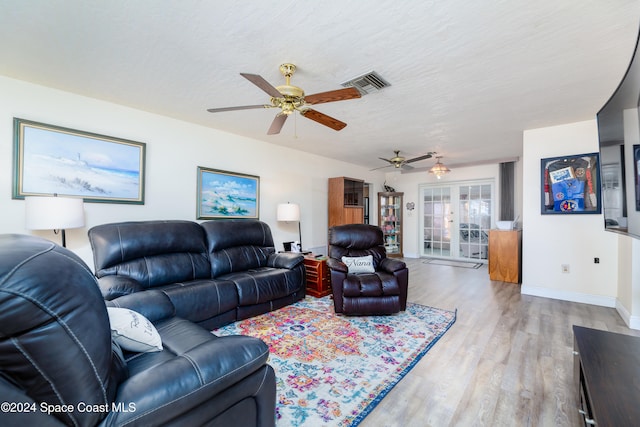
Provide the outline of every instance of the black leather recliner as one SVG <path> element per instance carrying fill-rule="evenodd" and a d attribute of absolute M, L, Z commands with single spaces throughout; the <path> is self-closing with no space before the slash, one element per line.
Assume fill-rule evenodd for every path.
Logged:
<path fill-rule="evenodd" d="M 94 426 L 186 426 L 274 426 L 276 391 L 274 370 L 267 364 L 268 348 L 260 339 L 242 336 L 217 337 L 194 323 L 177 317 L 158 306 L 151 319 L 163 340 L 163 351 L 148 353 L 124 353 L 112 337 L 106 307 L 95 278 L 83 261 L 73 253 L 47 240 L 26 235 L 0 235 L 0 401 L 5 402 L 0 415 L 0 426 Z"/>
<path fill-rule="evenodd" d="M 329 231 L 329 257 L 327 263 L 331 273 L 331 283 L 334 299 L 335 312 L 349 315 L 368 315 L 391 314 L 406 310 L 408 282 L 408 269 L 403 261 L 386 257 L 382 230 L 376 226 L 364 224 L 350 224 L 331 227 Z M 372 255 L 374 272 L 350 274 L 346 264 L 342 262 L 342 257 L 362 257 Z"/>

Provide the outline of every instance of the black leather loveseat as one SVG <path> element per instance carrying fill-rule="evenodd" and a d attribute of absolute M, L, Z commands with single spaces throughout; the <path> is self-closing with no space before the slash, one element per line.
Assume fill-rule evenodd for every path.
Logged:
<path fill-rule="evenodd" d="M 26 235 L 0 235 L 0 380 L 0 426 L 201 426 L 274 426 L 276 394 L 274 370 L 267 364 L 268 348 L 260 339 L 244 336 L 217 337 L 198 325 L 173 315 L 172 307 L 167 304 L 155 306 L 150 311 L 162 342 L 162 350 L 150 352 L 123 352 L 119 340 L 112 335 L 108 310 L 92 272 L 75 254 L 47 240 Z M 123 252 L 132 246 L 122 245 Z"/>
<path fill-rule="evenodd" d="M 129 308 L 151 318 L 155 317 L 155 311 L 171 311 L 176 315 L 212 329 L 234 321 L 247 318 L 289 305 L 305 297 L 305 274 L 302 254 L 276 253 L 270 228 L 266 223 L 256 220 L 230 220 L 208 221 L 201 223 L 174 220 L 170 221 L 147 221 L 106 224 L 93 227 L 88 233 L 94 256 L 95 271 L 103 297 L 108 301 L 107 305 Z"/>

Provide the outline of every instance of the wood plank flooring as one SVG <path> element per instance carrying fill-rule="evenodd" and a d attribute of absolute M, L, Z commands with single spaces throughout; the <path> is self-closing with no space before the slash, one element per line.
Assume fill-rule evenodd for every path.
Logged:
<path fill-rule="evenodd" d="M 361 427 L 492 426 L 580 426 L 581 419 L 577 411 L 576 393 L 573 375 L 573 324 L 637 336 L 640 332 L 629 329 L 614 309 L 529 296 L 520 294 L 520 285 L 490 281 L 486 266 L 474 269 L 425 264 L 421 259 L 405 259 L 410 270 L 409 301 L 445 309 L 458 309 L 457 321 L 416 366 L 411 370 L 361 423 Z"/>

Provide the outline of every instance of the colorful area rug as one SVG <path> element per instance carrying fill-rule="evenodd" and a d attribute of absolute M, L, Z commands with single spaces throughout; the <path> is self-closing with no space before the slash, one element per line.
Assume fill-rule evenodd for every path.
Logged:
<path fill-rule="evenodd" d="M 270 347 L 269 364 L 275 369 L 277 380 L 277 426 L 356 426 L 413 367 L 456 321 L 456 312 L 409 303 L 406 311 L 395 315 L 350 317 L 335 314 L 332 300 L 328 297 L 318 299 L 307 296 L 305 300 L 270 313 L 235 323 L 213 331 L 217 335 L 247 335 L 262 338 Z"/>

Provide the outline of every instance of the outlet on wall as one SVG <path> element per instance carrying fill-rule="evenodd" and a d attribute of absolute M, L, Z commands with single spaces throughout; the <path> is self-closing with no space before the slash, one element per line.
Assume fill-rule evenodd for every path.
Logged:
<path fill-rule="evenodd" d="M 570 268 L 569 264 L 562 264 L 561 267 L 561 271 L 566 274 L 570 273 Z"/>

